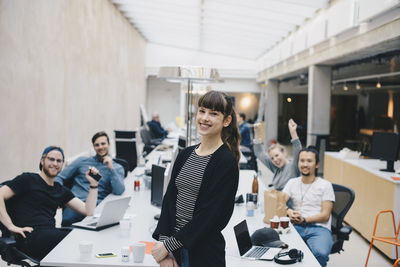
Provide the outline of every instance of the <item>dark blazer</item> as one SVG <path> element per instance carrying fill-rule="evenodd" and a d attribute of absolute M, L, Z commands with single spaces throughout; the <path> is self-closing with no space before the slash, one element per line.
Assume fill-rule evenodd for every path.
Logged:
<path fill-rule="evenodd" d="M 160 218 L 156 229 L 152 237 L 158 240 L 160 235 L 169 236 L 173 236 L 182 243 L 189 253 L 189 263 L 191 267 L 218 266 L 225 266 L 225 241 L 221 232 L 229 222 L 234 208 L 234 201 L 238 186 L 239 174 L 238 164 L 233 154 L 225 144 L 224 144 L 213 153 L 205 170 L 196 203 L 194 209 L 192 220 L 176 233 L 174 231 L 176 216 L 176 205 L 177 191 L 175 180 L 182 167 L 196 146 L 192 146 L 185 149 L 178 155 L 173 168 L 170 182 L 163 200 L 162 208 Z M 176 260 L 180 263 L 180 250 L 174 252 Z"/>

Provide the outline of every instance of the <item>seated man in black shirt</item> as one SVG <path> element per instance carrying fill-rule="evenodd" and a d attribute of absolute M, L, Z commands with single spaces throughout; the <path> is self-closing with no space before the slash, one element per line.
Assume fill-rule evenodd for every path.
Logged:
<path fill-rule="evenodd" d="M 55 215 L 58 207 L 67 206 L 75 211 L 85 215 L 93 215 L 96 204 L 98 182 L 89 175 L 89 169 L 86 173 L 86 178 L 90 184 L 90 189 L 86 202 L 83 202 L 72 194 L 69 189 L 53 181 L 62 168 L 64 160 L 64 155 L 63 150 L 59 147 L 51 146 L 44 149 L 40 162 L 40 173 L 23 173 L 12 180 L 5 183 L 0 189 L 0 221 L 9 231 L 16 234 L 17 247 L 33 258 L 40 260 L 46 256 L 70 231 L 55 227 Z M 96 174 L 97 170 L 91 166 L 92 173 Z M 7 210 L 6 205 L 5 201 L 7 201 Z"/>

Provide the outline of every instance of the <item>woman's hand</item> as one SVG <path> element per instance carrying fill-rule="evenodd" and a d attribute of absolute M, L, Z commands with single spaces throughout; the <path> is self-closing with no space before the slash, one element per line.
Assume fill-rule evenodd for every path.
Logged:
<path fill-rule="evenodd" d="M 155 246 L 152 249 L 152 255 L 155 260 L 159 263 L 168 256 L 168 252 L 163 243 L 161 242 L 156 242 Z"/>
<path fill-rule="evenodd" d="M 261 123 L 255 123 L 254 126 L 254 138 L 257 139 L 262 140 L 261 137 Z"/>
<path fill-rule="evenodd" d="M 297 130 L 297 124 L 293 121 L 295 120 L 291 119 L 288 122 L 288 126 L 290 134 L 292 139 L 298 139 Z"/>
<path fill-rule="evenodd" d="M 169 255 L 165 258 L 160 262 L 159 261 L 160 267 L 179 267 L 174 257 L 170 255 Z"/>

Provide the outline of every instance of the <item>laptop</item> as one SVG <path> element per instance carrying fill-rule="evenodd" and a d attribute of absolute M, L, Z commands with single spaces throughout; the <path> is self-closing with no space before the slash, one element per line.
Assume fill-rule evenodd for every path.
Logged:
<path fill-rule="evenodd" d="M 104 203 L 104 206 L 99 217 L 90 216 L 79 222 L 72 224 L 73 227 L 97 231 L 113 226 L 118 224 L 123 217 L 127 208 L 128 208 L 131 197 L 123 197 L 111 200 Z"/>
<path fill-rule="evenodd" d="M 253 260 L 265 260 L 272 261 L 275 255 L 281 251 L 281 248 L 274 248 L 258 246 L 253 246 L 251 240 L 250 235 L 248 229 L 246 220 L 244 220 L 235 226 L 234 225 L 234 230 L 239 250 L 240 256 L 243 258 Z"/>

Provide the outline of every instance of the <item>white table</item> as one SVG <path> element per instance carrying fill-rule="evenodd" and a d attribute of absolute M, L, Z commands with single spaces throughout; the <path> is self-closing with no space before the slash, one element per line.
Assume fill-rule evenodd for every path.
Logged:
<path fill-rule="evenodd" d="M 133 216 L 132 221 L 132 228 L 128 238 L 121 237 L 119 231 L 118 225 L 98 232 L 78 229 L 75 229 L 46 256 L 41 262 L 41 266 L 159 266 L 150 255 L 145 254 L 145 259 L 143 263 L 134 263 L 131 256 L 129 263 L 122 262 L 120 256 L 120 250 L 122 246 L 126 246 L 138 241 L 153 241 L 151 234 L 155 228 L 156 222 L 153 218 L 154 215 L 159 213 L 160 209 L 150 205 L 150 190 L 146 189 L 142 182 L 140 191 L 133 191 L 133 187 L 134 173 L 144 171 L 137 167 L 125 180 L 126 189 L 123 196 L 132 195 L 132 201 L 127 213 Z M 252 232 L 267 225 L 263 223 L 262 205 L 257 209 L 254 217 L 246 217 L 246 213 L 244 205 L 236 206 L 232 217 L 228 225 L 223 232 L 226 242 L 226 259 L 228 267 L 279 265 L 273 262 L 257 261 L 249 261 L 240 258 L 234 233 L 233 226 L 246 218 L 249 226 L 249 231 Z M 295 266 L 304 266 L 311 267 L 319 265 L 315 258 L 297 233 L 293 227 L 291 232 L 285 235 L 281 235 L 281 240 L 287 243 L 290 248 L 297 248 L 304 252 L 304 261 Z M 91 241 L 94 243 L 93 256 L 89 262 L 83 262 L 79 261 L 79 256 L 78 243 L 83 240 Z M 244 170 L 240 172 L 240 183 L 238 192 L 245 194 L 250 190 L 254 172 L 252 171 Z M 117 254 L 117 257 L 99 259 L 94 257 L 95 253 L 113 252 Z M 106 201 L 120 196 L 110 195 L 104 200 Z M 96 208 L 96 212 L 101 210 L 102 206 L 101 204 Z M 264 186 L 260 185 L 260 192 Z"/>

